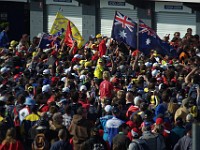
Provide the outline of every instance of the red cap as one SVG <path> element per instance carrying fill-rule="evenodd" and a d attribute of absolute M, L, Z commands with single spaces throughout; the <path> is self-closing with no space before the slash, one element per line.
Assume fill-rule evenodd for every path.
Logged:
<path fill-rule="evenodd" d="M 164 122 L 165 121 L 161 118 L 157 118 L 156 120 L 156 124 L 159 125 L 163 124 Z"/>

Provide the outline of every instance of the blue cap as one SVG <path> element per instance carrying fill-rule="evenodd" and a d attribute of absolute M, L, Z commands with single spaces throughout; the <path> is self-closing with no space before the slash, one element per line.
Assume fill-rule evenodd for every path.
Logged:
<path fill-rule="evenodd" d="M 25 101 L 24 105 L 35 105 L 36 104 L 35 100 L 31 99 L 33 98 L 27 97 Z"/>

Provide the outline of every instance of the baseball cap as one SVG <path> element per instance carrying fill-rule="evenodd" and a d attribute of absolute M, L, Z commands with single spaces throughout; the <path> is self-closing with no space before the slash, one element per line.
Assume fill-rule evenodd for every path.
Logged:
<path fill-rule="evenodd" d="M 162 125 L 160 124 L 164 123 L 164 120 L 161 118 L 157 118 L 156 120 L 156 124 L 158 125 Z"/>
<path fill-rule="evenodd" d="M 110 105 L 106 105 L 104 109 L 106 111 L 104 112 L 110 113 L 108 112 L 112 112 L 112 106 Z"/>
<path fill-rule="evenodd" d="M 49 92 L 50 90 L 50 85 L 48 84 L 44 85 L 42 88 L 42 92 L 45 93 Z"/>
<path fill-rule="evenodd" d="M 25 100 L 24 106 L 25 105 L 35 105 L 36 104 L 35 100 L 31 99 L 33 98 L 27 97 Z"/>
<path fill-rule="evenodd" d="M 48 69 L 44 69 L 43 71 L 43 75 L 47 75 L 50 74 L 50 70 Z"/>
<path fill-rule="evenodd" d="M 70 91 L 71 90 L 67 87 L 63 87 L 65 88 L 62 88 L 62 92 L 65 93 L 69 93 Z"/>
<path fill-rule="evenodd" d="M 82 91 L 82 90 L 87 91 L 87 87 L 85 85 L 81 85 L 79 90 Z"/>

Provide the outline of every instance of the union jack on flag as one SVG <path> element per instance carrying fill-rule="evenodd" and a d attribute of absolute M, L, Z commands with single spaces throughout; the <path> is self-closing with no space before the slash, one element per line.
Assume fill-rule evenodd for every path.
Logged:
<path fill-rule="evenodd" d="M 136 48 L 137 40 L 136 34 L 137 30 L 137 24 L 130 18 L 124 15 L 119 12 L 116 11 L 115 14 L 113 24 L 112 30 L 111 37 L 112 38 L 120 43 L 122 42 L 128 45 L 133 48 Z"/>
<path fill-rule="evenodd" d="M 116 25 L 121 24 L 122 26 L 122 28 L 126 28 L 127 27 L 132 33 L 133 31 L 133 27 L 134 29 L 135 25 L 132 20 L 128 17 L 124 15 L 119 12 L 116 12 L 115 19 L 116 22 L 114 24 Z"/>
<path fill-rule="evenodd" d="M 147 25 L 141 20 L 139 20 L 139 33 L 145 33 L 145 32 L 150 36 L 154 37 L 154 38 L 158 37 L 157 33 L 151 28 Z"/>

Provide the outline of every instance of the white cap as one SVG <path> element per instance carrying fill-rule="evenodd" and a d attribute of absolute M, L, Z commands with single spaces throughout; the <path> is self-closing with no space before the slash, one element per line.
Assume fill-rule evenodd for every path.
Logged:
<path fill-rule="evenodd" d="M 70 91 L 71 90 L 67 87 L 63 87 L 65 88 L 62 88 L 62 92 L 65 93 L 69 93 Z"/>
<path fill-rule="evenodd" d="M 3 102 L 7 101 L 7 97 L 5 96 L 0 96 L 0 101 L 5 101 Z"/>
<path fill-rule="evenodd" d="M 42 87 L 42 92 L 46 93 L 50 91 L 51 88 L 49 84 L 47 84 Z"/>
<path fill-rule="evenodd" d="M 112 106 L 110 105 L 106 105 L 104 109 L 106 113 L 107 112 L 108 114 L 108 112 L 112 112 Z"/>
<path fill-rule="evenodd" d="M 154 76 L 155 78 L 160 71 L 155 69 L 156 70 L 153 70 L 151 74 L 152 74 L 153 78 Z"/>
<path fill-rule="evenodd" d="M 49 69 L 45 69 L 44 71 L 43 69 L 43 75 L 47 75 L 50 74 L 50 70 Z"/>
<path fill-rule="evenodd" d="M 86 75 L 80 75 L 79 79 L 83 81 L 85 79 Z"/>
<path fill-rule="evenodd" d="M 3 74 L 10 70 L 10 69 L 6 67 L 2 67 L 4 68 L 0 68 L 2 69 L 0 70 L 2 74 Z"/>
<path fill-rule="evenodd" d="M 80 91 L 85 90 L 83 91 L 87 91 L 87 87 L 85 85 L 81 85 L 80 87 Z"/>
<path fill-rule="evenodd" d="M 66 77 L 62 77 L 61 80 L 63 82 L 67 81 L 66 80 Z"/>
<path fill-rule="evenodd" d="M 74 58 L 82 59 L 82 55 L 78 54 L 76 54 L 75 53 Z"/>
<path fill-rule="evenodd" d="M 71 67 L 70 67 L 66 69 L 64 69 L 64 73 L 62 74 L 66 74 L 70 73 L 71 69 Z"/>
<path fill-rule="evenodd" d="M 76 65 L 73 66 L 73 70 L 77 70 L 81 67 L 80 66 L 76 64 Z"/>
<path fill-rule="evenodd" d="M 159 65 L 156 61 L 154 64 L 153 62 L 153 67 L 158 67 Z"/>
<path fill-rule="evenodd" d="M 138 137 L 139 136 L 137 132 L 136 132 L 132 129 L 131 131 L 131 135 L 134 137 Z"/>
<path fill-rule="evenodd" d="M 146 62 L 145 65 L 147 67 L 151 67 L 152 63 L 150 62 Z"/>
<path fill-rule="evenodd" d="M 139 106 L 142 99 L 141 96 L 136 96 L 134 99 L 134 105 Z"/>

